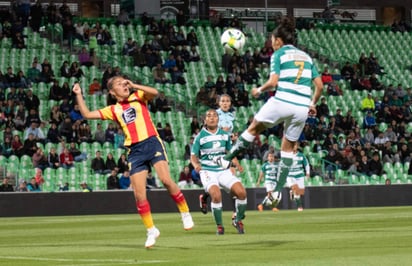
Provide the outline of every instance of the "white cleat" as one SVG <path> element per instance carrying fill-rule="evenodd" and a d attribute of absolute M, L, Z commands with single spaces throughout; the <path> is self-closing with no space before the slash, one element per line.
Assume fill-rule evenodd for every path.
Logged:
<path fill-rule="evenodd" d="M 303 211 L 303 209 L 304 208 L 300 207 L 297 209 L 299 212 Z"/>
<path fill-rule="evenodd" d="M 156 242 L 156 239 L 160 236 L 160 232 L 155 226 L 147 231 L 147 239 L 145 243 L 145 247 L 148 248 L 150 248 L 154 246 Z"/>
<path fill-rule="evenodd" d="M 216 156 L 214 157 L 213 157 L 212 161 L 218 165 L 225 169 L 227 169 L 231 166 L 231 162 L 227 160 L 225 160 L 223 156 Z"/>
<path fill-rule="evenodd" d="M 185 213 L 181 213 L 182 219 L 184 230 L 190 230 L 194 227 L 194 223 L 191 215 L 189 212 L 183 212 Z"/>

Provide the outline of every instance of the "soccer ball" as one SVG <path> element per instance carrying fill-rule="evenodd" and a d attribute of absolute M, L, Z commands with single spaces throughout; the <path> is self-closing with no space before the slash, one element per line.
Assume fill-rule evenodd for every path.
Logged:
<path fill-rule="evenodd" d="M 266 205 L 272 208 L 278 207 L 277 206 L 282 198 L 282 194 L 281 192 L 273 191 L 270 196 L 266 202 Z"/>
<path fill-rule="evenodd" d="M 227 52 L 232 53 L 236 51 L 242 50 L 243 47 L 246 41 L 246 38 L 242 31 L 239 30 L 234 28 L 230 28 L 223 32 L 221 36 L 221 43 Z"/>

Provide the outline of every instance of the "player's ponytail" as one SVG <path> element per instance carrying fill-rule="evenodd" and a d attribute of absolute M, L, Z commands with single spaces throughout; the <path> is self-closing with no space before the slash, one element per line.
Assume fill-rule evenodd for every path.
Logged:
<path fill-rule="evenodd" d="M 287 17 L 283 17 L 278 27 L 276 27 L 274 31 L 273 30 L 272 35 L 283 40 L 284 45 L 290 44 L 295 45 L 296 43 L 296 32 L 294 22 L 291 18 Z"/>

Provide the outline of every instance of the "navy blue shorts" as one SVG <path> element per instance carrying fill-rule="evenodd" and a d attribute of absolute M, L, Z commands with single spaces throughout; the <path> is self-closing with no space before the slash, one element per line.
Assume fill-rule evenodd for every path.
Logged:
<path fill-rule="evenodd" d="M 130 170 L 130 174 L 132 175 L 141 171 L 145 170 L 149 170 L 150 167 L 157 162 L 163 160 L 167 161 L 167 157 L 165 149 L 162 141 L 159 137 L 154 136 L 135 144 L 131 145 L 129 148 L 129 153 L 128 158 Z"/>

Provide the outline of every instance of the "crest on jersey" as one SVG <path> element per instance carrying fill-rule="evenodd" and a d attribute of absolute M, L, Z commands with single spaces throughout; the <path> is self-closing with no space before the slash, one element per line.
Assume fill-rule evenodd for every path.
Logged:
<path fill-rule="evenodd" d="M 136 117 L 136 112 L 135 108 L 131 107 L 123 111 L 122 116 L 123 119 L 126 124 L 128 124 L 135 121 Z"/>

